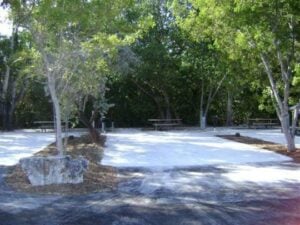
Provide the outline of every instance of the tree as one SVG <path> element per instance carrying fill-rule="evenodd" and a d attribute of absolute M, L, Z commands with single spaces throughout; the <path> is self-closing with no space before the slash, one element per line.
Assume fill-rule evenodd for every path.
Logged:
<path fill-rule="evenodd" d="M 155 26 L 152 27 L 144 37 L 138 40 L 131 48 L 138 61 L 135 66 L 135 70 L 127 74 L 127 78 L 131 80 L 137 88 L 145 97 L 149 101 L 156 107 L 156 113 L 155 117 L 171 119 L 173 117 L 179 117 L 174 103 L 176 99 L 175 95 L 176 89 L 176 78 L 177 80 L 180 63 L 177 43 L 179 41 L 178 34 L 178 30 L 172 23 L 172 17 L 166 6 L 166 1 L 156 0 L 158 1 L 153 1 L 147 7 L 152 14 L 155 21 Z"/>
<path fill-rule="evenodd" d="M 13 11 L 16 19 L 22 22 L 22 26 L 30 32 L 33 39 L 34 46 L 40 57 L 38 64 L 40 65 L 40 73 L 44 75 L 47 85 L 47 89 L 53 103 L 56 133 L 56 144 L 59 154 L 63 154 L 62 135 L 61 130 L 62 106 L 65 114 L 70 113 L 67 106 L 74 105 L 72 101 L 83 99 L 82 101 L 76 101 L 84 106 L 87 98 L 93 95 L 94 88 L 84 89 L 85 91 L 80 91 L 82 83 L 75 83 L 83 80 L 97 87 L 102 87 L 103 85 L 93 82 L 99 74 L 95 73 L 90 73 L 94 76 L 86 76 L 86 79 L 77 78 L 86 75 L 81 71 L 90 72 L 90 70 L 83 69 L 87 54 L 89 54 L 89 49 L 94 48 L 101 50 L 100 58 L 104 59 L 108 58 L 114 54 L 116 47 L 133 41 L 140 35 L 142 30 L 151 24 L 151 18 L 146 15 L 141 19 L 139 17 L 129 25 L 125 23 L 128 19 L 129 11 L 141 6 L 141 4 L 137 4 L 131 0 L 111 2 L 107 0 L 97 1 L 83 1 L 77 0 L 67 1 L 63 0 L 51 1 L 19 1 L 15 0 L 12 4 Z M 78 98 L 69 98 L 71 93 L 77 92 L 84 93 Z M 100 96 L 104 96 L 102 92 L 106 88 L 102 88 Z M 94 64 L 99 64 L 99 61 L 94 61 Z M 139 28 L 135 30 L 132 28 Z"/>
<path fill-rule="evenodd" d="M 206 123 L 209 110 L 212 103 L 219 91 L 223 83 L 227 77 L 227 72 L 225 68 L 224 59 L 218 51 L 208 42 L 202 41 L 204 42 L 197 43 L 191 40 L 188 40 L 189 37 L 187 36 L 186 44 L 182 54 L 182 66 L 189 70 L 193 74 L 196 87 L 199 93 L 199 122 L 201 129 L 206 129 Z"/>
<path fill-rule="evenodd" d="M 27 34 L 19 31 L 19 25 L 16 21 L 13 24 L 12 36 L 8 37 L 0 37 L 0 64 L 1 69 L 0 74 L 0 114 L 2 119 L 0 123 L 1 123 L 4 130 L 10 130 L 14 129 L 14 117 L 16 106 L 23 97 L 27 88 L 28 83 L 28 79 L 30 75 L 29 70 L 31 66 L 31 61 L 32 55 L 30 49 L 30 40 Z"/>
<path fill-rule="evenodd" d="M 287 0 L 281 0 L 255 1 L 239 1 L 227 0 L 223 1 L 211 0 L 190 0 L 183 10 L 179 10 L 179 3 L 176 1 L 173 6 L 178 10 L 178 23 L 185 29 L 190 31 L 193 37 L 197 40 L 202 38 L 209 37 L 214 40 L 214 45 L 234 58 L 243 57 L 243 54 L 249 54 L 257 60 L 257 65 L 262 65 L 266 75 L 267 75 L 272 93 L 278 118 L 281 122 L 281 126 L 287 142 L 288 151 L 295 151 L 294 134 L 290 129 L 289 101 L 295 65 L 298 59 L 297 50 L 297 44 L 299 40 L 299 13 L 300 5 L 299 1 Z"/>

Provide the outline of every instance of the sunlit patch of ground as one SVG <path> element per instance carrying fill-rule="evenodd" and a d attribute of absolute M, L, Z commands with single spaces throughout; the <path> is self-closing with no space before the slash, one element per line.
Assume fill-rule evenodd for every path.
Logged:
<path fill-rule="evenodd" d="M 224 139 L 215 136 L 218 132 L 195 130 L 167 131 L 168 132 L 152 131 L 144 131 L 129 129 L 125 129 L 112 133 L 108 134 L 102 162 L 104 165 L 108 165 L 116 167 L 135 167 L 158 168 L 186 167 L 191 166 L 214 165 L 228 163 L 237 164 L 244 163 L 267 162 L 275 162 L 290 161 L 291 158 L 250 145 Z"/>
<path fill-rule="evenodd" d="M 284 145 L 268 141 L 263 140 L 256 138 L 244 136 L 228 135 L 220 135 L 217 137 L 220 137 L 229 140 L 235 141 L 240 143 L 244 143 L 250 145 L 255 146 L 259 148 L 268 150 L 281 154 L 291 157 L 295 162 L 300 163 L 300 148 L 298 148 L 293 152 L 288 152 L 286 146 Z"/>

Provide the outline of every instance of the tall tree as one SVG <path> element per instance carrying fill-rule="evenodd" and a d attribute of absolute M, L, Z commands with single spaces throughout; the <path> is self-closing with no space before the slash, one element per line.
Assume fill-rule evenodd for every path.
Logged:
<path fill-rule="evenodd" d="M 219 91 L 223 83 L 227 77 L 227 73 L 223 58 L 221 54 L 212 46 L 210 42 L 205 41 L 198 43 L 190 40 L 188 35 L 185 42 L 186 44 L 183 51 L 181 59 L 182 59 L 182 66 L 189 70 L 193 74 L 196 85 L 199 95 L 199 122 L 201 129 L 206 129 L 207 118 L 209 111 L 210 107 Z"/>
<path fill-rule="evenodd" d="M 125 43 L 131 42 L 140 35 L 142 29 L 148 26 L 151 22 L 146 15 L 146 20 L 137 19 L 131 23 L 135 25 L 136 30 L 125 23 L 128 19 L 128 8 L 132 9 L 136 6 L 135 1 L 129 0 L 112 2 L 107 0 L 97 1 L 64 0 L 50 1 L 22 1 L 14 0 L 12 5 L 16 18 L 22 22 L 23 27 L 29 30 L 32 36 L 35 48 L 40 56 L 40 71 L 45 77 L 47 88 L 53 104 L 56 132 L 56 144 L 59 154 L 63 154 L 61 119 L 62 105 L 65 103 L 70 104 L 65 95 L 73 89 L 77 87 L 76 92 L 80 86 L 72 84 L 83 79 L 74 79 L 74 77 L 85 75 L 80 72 L 80 68 L 84 62 L 85 54 L 85 49 L 96 48 L 102 50 L 102 58 L 113 55 L 116 47 Z M 95 89 L 89 88 L 90 94 Z M 93 78 L 89 78 L 90 85 Z M 94 82 L 98 88 L 100 84 Z M 79 64 L 72 63 L 77 61 Z"/>
<path fill-rule="evenodd" d="M 27 87 L 29 74 L 28 69 L 31 65 L 31 59 L 32 55 L 30 51 L 30 40 L 27 34 L 23 32 L 19 32 L 19 25 L 16 20 L 13 23 L 12 35 L 9 37 L 0 37 L 0 62 L 1 66 L 0 75 L 0 107 L 1 123 L 4 130 L 10 130 L 14 129 L 14 116 L 17 103 L 21 100 L 25 93 Z"/>
<path fill-rule="evenodd" d="M 180 0 L 173 5 L 178 11 L 178 23 L 192 34 L 194 38 L 198 40 L 207 37 L 212 37 L 215 45 L 235 58 L 243 57 L 243 54 L 249 54 L 257 60 L 257 65 L 262 66 L 268 78 L 274 101 L 277 114 L 281 122 L 281 126 L 287 142 L 288 151 L 295 151 L 294 133 L 290 129 L 289 101 L 295 65 L 299 59 L 297 53 L 299 38 L 300 2 L 292 0 L 274 0 L 260 1 L 242 0 L 238 1 L 232 0 L 219 1 L 215 0 L 190 0 L 183 10 L 179 8 Z"/>
<path fill-rule="evenodd" d="M 147 98 L 156 108 L 157 112 L 154 116 L 162 118 L 166 118 L 170 119 L 178 116 L 174 105 L 174 98 L 173 98 L 175 90 L 174 82 L 178 74 L 179 65 L 178 54 L 177 50 L 176 50 L 178 30 L 172 24 L 172 17 L 166 6 L 166 1 L 162 0 L 156 0 L 151 2 L 151 4 L 147 5 L 148 9 L 153 15 L 155 22 L 155 24 L 144 37 L 140 39 L 134 44 L 132 48 L 139 61 L 138 65 L 135 67 L 135 71 L 128 73 L 128 77 L 136 86 L 140 92 L 144 94 Z"/>

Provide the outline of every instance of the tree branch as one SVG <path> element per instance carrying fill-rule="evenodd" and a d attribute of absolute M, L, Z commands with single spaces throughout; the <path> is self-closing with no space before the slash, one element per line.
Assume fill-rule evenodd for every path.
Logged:
<path fill-rule="evenodd" d="M 278 112 L 280 112 L 280 115 L 283 111 L 283 107 L 281 97 L 279 95 L 276 84 L 274 80 L 273 74 L 271 69 L 270 66 L 269 62 L 266 55 L 263 53 L 261 53 L 260 56 L 266 71 L 270 84 L 273 95 L 275 98 L 277 104 L 275 104 L 275 108 L 276 107 Z"/>
<path fill-rule="evenodd" d="M 282 78 L 285 83 L 288 82 L 289 78 L 288 74 L 287 73 L 287 69 L 285 63 L 284 65 L 284 60 L 280 49 L 279 46 L 278 42 L 275 40 L 274 39 L 274 44 L 276 48 L 277 58 L 280 65 L 281 72 Z"/>

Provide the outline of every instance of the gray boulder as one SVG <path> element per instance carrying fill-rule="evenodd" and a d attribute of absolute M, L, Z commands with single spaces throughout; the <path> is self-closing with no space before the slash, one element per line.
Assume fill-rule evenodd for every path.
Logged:
<path fill-rule="evenodd" d="M 54 184 L 64 184 L 68 183 L 75 184 L 83 182 L 83 175 L 88 166 L 88 161 L 82 157 L 77 159 L 73 159 L 69 156 L 52 156 L 48 157 L 32 157 L 21 159 L 20 162 L 21 167 L 26 174 L 30 182 L 34 186 Z"/>

